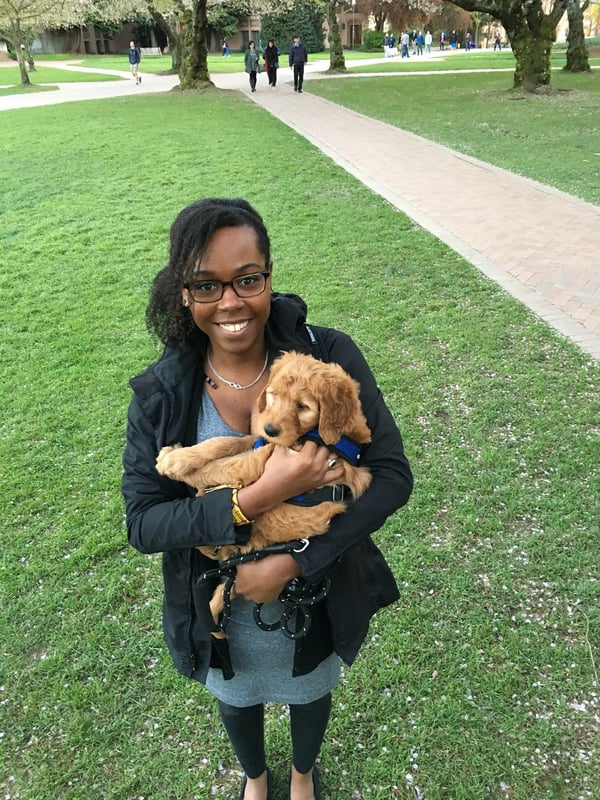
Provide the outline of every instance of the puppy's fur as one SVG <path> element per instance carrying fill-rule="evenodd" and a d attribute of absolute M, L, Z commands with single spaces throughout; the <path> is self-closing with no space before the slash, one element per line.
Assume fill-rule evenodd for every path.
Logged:
<path fill-rule="evenodd" d="M 263 472 L 266 461 L 276 446 L 298 449 L 300 437 L 316 427 L 325 445 L 333 445 L 345 436 L 360 444 L 367 444 L 372 439 L 359 402 L 359 385 L 337 364 L 322 362 L 308 355 L 288 351 L 272 364 L 269 383 L 259 398 L 258 405 L 259 412 L 252 425 L 256 435 L 240 437 L 216 437 L 191 447 L 163 447 L 157 458 L 158 473 L 194 486 L 200 496 L 210 488 L 224 484 L 247 485 L 256 481 Z M 241 547 L 228 545 L 218 548 L 204 546 L 197 548 L 211 558 L 223 560 L 238 552 L 243 553 L 262 549 L 269 544 L 326 533 L 331 517 L 346 511 L 346 503 L 327 501 L 311 507 L 283 503 L 256 517 L 249 542 Z M 348 486 L 354 499 L 363 494 L 371 483 L 369 469 L 354 466 L 335 455 L 344 468 L 344 476 L 339 482 Z M 264 437 L 269 443 L 253 450 L 258 436 Z M 214 617 L 220 603 L 214 598 L 216 606 L 211 605 Z"/>

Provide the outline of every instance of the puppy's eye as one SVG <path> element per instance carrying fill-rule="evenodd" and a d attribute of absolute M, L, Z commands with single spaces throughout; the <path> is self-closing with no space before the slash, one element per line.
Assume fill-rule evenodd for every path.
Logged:
<path fill-rule="evenodd" d="M 308 408 L 308 406 L 300 402 L 297 402 L 296 406 L 297 410 L 301 411 L 309 409 Z"/>

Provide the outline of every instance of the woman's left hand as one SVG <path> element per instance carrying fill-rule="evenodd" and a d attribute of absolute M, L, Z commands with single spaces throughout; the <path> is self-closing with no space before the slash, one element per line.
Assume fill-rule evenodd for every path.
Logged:
<path fill-rule="evenodd" d="M 265 557 L 257 561 L 242 564 L 237 567 L 237 573 L 235 585 L 235 591 L 246 599 L 256 603 L 266 603 L 275 600 L 289 581 L 301 574 L 299 566 L 289 554 L 278 554 Z"/>

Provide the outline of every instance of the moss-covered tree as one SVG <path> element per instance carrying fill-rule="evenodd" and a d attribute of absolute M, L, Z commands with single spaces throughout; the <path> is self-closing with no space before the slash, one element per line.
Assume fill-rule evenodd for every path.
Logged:
<path fill-rule="evenodd" d="M 506 32 L 516 59 L 516 67 L 514 75 L 514 86 L 531 92 L 550 84 L 551 75 L 550 66 L 550 55 L 556 36 L 556 28 L 568 5 L 571 0 L 526 0 L 522 3 L 511 0 L 454 0 L 454 4 L 470 12 L 477 11 L 490 14 L 501 22 Z"/>
<path fill-rule="evenodd" d="M 584 28 L 584 13 L 590 5 L 590 0 L 584 0 L 583 3 L 578 0 L 569 0 L 567 7 L 568 24 L 569 23 L 567 38 L 567 50 L 565 70 L 572 72 L 590 72 L 589 55 L 585 39 Z"/>

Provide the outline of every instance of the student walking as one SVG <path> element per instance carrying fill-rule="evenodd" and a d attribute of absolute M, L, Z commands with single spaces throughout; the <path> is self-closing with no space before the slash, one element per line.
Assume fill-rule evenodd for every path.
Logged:
<path fill-rule="evenodd" d="M 306 48 L 301 41 L 299 35 L 294 35 L 289 54 L 289 66 L 293 68 L 294 80 L 294 92 L 302 93 L 303 80 L 304 76 L 304 66 L 308 59 Z"/>
<path fill-rule="evenodd" d="M 132 40 L 129 45 L 129 50 L 128 54 L 131 73 L 137 86 L 141 84 L 141 76 L 139 72 L 139 68 L 141 60 L 141 51 L 134 41 Z"/>
<path fill-rule="evenodd" d="M 277 47 L 274 39 L 269 39 L 269 40 L 263 54 L 265 66 L 268 74 L 269 84 L 273 90 L 275 89 L 277 84 L 277 73 L 279 66 L 279 58 L 280 52 L 278 47 Z"/>
<path fill-rule="evenodd" d="M 259 54 L 256 50 L 254 41 L 249 41 L 245 56 L 245 70 L 249 75 L 249 81 L 252 93 L 256 91 L 257 75 L 259 68 L 260 61 L 259 60 Z"/>

